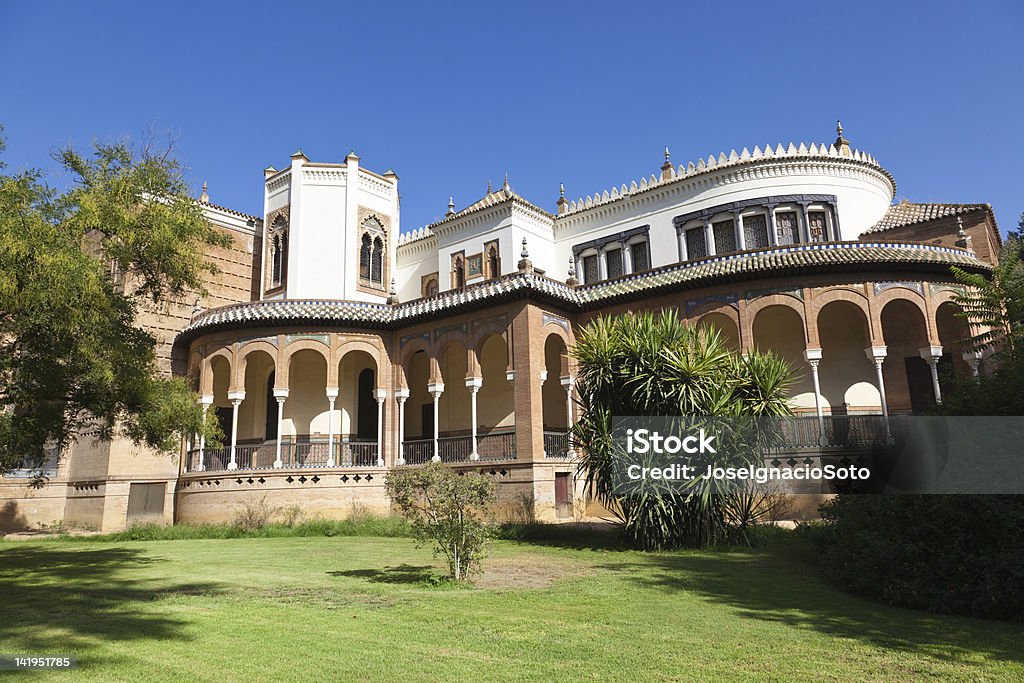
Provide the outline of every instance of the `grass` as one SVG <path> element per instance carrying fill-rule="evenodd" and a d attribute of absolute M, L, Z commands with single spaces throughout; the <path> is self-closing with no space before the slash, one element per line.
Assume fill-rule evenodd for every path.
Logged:
<path fill-rule="evenodd" d="M 839 592 L 820 579 L 798 539 L 778 538 L 755 550 L 648 553 L 607 549 L 603 543 L 554 537 L 544 542 L 495 541 L 477 588 L 456 588 L 437 580 L 442 571 L 428 549 L 416 549 L 409 538 L 334 536 L 146 541 L 0 542 L 0 653 L 69 654 L 79 658 L 79 671 L 26 674 L 27 678 L 99 680 L 496 680 L 903 680 L 922 679 L 1007 680 L 1024 678 L 1023 628 L 1019 625 L 926 614 L 884 606 Z"/>

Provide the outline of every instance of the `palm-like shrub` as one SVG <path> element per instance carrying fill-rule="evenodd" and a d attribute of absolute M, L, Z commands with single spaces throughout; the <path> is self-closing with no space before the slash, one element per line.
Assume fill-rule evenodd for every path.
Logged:
<path fill-rule="evenodd" d="M 712 492 L 711 485 L 699 483 L 681 493 L 647 492 L 623 495 L 614 492 L 612 416 L 781 416 L 793 414 L 787 399 L 791 379 L 788 364 L 773 354 L 754 351 L 743 357 L 730 350 L 716 330 L 686 326 L 672 309 L 657 314 L 643 313 L 596 319 L 581 331 L 573 352 L 578 364 L 578 387 L 581 415 L 571 434 L 590 491 L 618 518 L 629 540 L 646 549 L 682 546 L 703 546 L 733 540 L 737 534 L 729 492 Z"/>

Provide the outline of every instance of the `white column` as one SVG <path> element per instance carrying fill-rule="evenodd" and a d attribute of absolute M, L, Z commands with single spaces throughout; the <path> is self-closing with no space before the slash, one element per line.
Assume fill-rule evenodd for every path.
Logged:
<path fill-rule="evenodd" d="M 433 399 L 434 430 L 433 428 L 433 454 L 431 459 L 434 463 L 442 461 L 439 454 L 439 400 L 444 390 L 444 383 L 436 383 L 428 384 L 428 391 Z"/>
<path fill-rule="evenodd" d="M 774 218 L 774 205 L 766 206 L 766 226 L 768 234 L 768 238 L 769 246 L 773 247 L 778 246 L 778 238 Z"/>
<path fill-rule="evenodd" d="M 378 452 L 377 463 L 377 467 L 384 467 L 385 462 L 383 456 L 383 427 L 384 403 L 387 397 L 387 391 L 384 389 L 376 389 L 375 396 L 378 405 L 377 434 L 377 448 Z"/>
<path fill-rule="evenodd" d="M 400 388 L 395 391 L 395 396 L 399 406 L 398 417 L 398 438 L 399 444 L 397 465 L 402 466 L 406 464 L 404 453 L 404 430 L 405 408 L 405 403 L 410 394 L 409 388 Z"/>
<path fill-rule="evenodd" d="M 283 422 L 283 409 L 285 401 L 290 391 L 286 388 L 274 388 L 273 393 L 278 405 L 277 427 L 276 459 L 274 463 L 274 468 L 283 468 L 282 456 Z"/>
<path fill-rule="evenodd" d="M 598 252 L 599 264 L 599 280 L 605 280 L 608 278 L 607 263 L 607 258 L 606 253 L 603 248 Z"/>
<path fill-rule="evenodd" d="M 680 262 L 688 261 L 686 241 L 686 231 L 680 228 L 677 232 L 678 247 L 679 253 L 679 258 Z"/>
<path fill-rule="evenodd" d="M 329 402 L 328 425 L 328 450 L 327 467 L 333 467 L 337 465 L 334 447 L 334 421 L 335 403 L 340 391 L 338 387 L 328 387 L 325 393 Z"/>
<path fill-rule="evenodd" d="M 822 357 L 822 349 L 818 348 L 813 349 L 807 348 L 804 353 L 806 359 L 811 368 L 815 396 L 816 414 L 818 419 L 819 431 L 819 445 L 825 437 L 822 401 L 818 371 L 818 367 Z"/>
<path fill-rule="evenodd" d="M 704 219 L 705 233 L 706 249 L 708 257 L 717 254 L 717 248 L 714 237 L 713 227 L 709 217 Z"/>
<path fill-rule="evenodd" d="M 969 365 L 971 369 L 973 377 L 977 380 L 979 377 L 979 372 L 980 362 L 982 358 L 982 353 L 977 351 L 964 351 L 962 357 Z"/>
<path fill-rule="evenodd" d="M 232 404 L 233 408 L 230 459 L 228 466 L 228 470 L 234 470 L 238 468 L 236 457 L 237 435 L 238 412 L 240 404 L 244 401 L 245 391 L 236 391 L 228 392 L 228 397 Z"/>
<path fill-rule="evenodd" d="M 890 433 L 889 424 L 889 416 L 885 391 L 882 367 L 887 354 L 887 346 L 874 346 L 866 349 L 865 351 L 869 360 L 873 361 L 876 369 L 876 375 L 882 410 L 886 425 L 887 433 Z"/>
<path fill-rule="evenodd" d="M 623 265 L 623 274 L 629 274 L 633 273 L 631 250 L 628 242 L 622 242 L 621 244 Z"/>
<path fill-rule="evenodd" d="M 799 237 L 798 241 L 800 242 L 811 243 L 808 209 L 807 203 L 801 203 L 801 211 L 800 226 L 798 232 Z"/>
<path fill-rule="evenodd" d="M 934 397 L 937 404 L 942 404 L 941 390 L 939 384 L 938 367 L 938 363 L 942 356 L 943 352 L 943 347 L 940 345 L 936 346 L 930 346 L 919 349 L 920 356 L 930 365 Z"/>
<path fill-rule="evenodd" d="M 202 395 L 199 401 L 202 408 L 202 424 L 205 431 L 209 407 L 213 404 L 214 398 L 212 395 Z M 199 448 L 199 462 L 196 471 L 205 471 L 205 433 L 200 435 Z"/>
<path fill-rule="evenodd" d="M 561 378 L 561 385 L 565 388 L 567 396 L 567 458 L 574 458 L 575 454 L 572 447 L 571 432 L 574 424 L 573 413 L 573 402 L 572 393 L 574 380 L 572 376 L 565 376 Z"/>
<path fill-rule="evenodd" d="M 471 422 L 472 448 L 470 456 L 470 461 L 478 461 L 480 458 L 478 451 L 478 430 L 477 407 L 477 394 L 482 385 L 482 377 L 470 377 L 466 379 L 466 386 L 470 389 L 471 395 Z"/>
<path fill-rule="evenodd" d="M 736 211 L 734 214 L 734 225 L 736 233 L 736 239 L 737 249 L 743 252 L 746 248 L 744 231 L 742 225 L 742 217 L 740 212 Z"/>

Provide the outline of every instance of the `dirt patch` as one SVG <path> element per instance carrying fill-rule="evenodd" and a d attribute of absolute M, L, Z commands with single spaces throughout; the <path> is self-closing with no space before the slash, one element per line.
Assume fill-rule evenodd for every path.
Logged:
<path fill-rule="evenodd" d="M 536 589 L 549 587 L 557 580 L 580 575 L 580 569 L 576 564 L 547 558 L 531 557 L 515 558 L 484 559 L 482 573 L 473 577 L 473 584 L 479 588 L 494 589 Z"/>

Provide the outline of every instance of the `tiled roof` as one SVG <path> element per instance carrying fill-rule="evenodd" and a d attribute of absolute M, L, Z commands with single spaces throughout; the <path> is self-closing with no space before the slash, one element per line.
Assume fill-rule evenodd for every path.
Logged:
<path fill-rule="evenodd" d="M 988 204 L 952 204 L 930 203 L 912 203 L 904 201 L 890 207 L 884 216 L 873 226 L 865 230 L 863 234 L 875 233 L 934 220 L 981 210 L 991 210 Z"/>
<path fill-rule="evenodd" d="M 837 242 L 778 247 L 711 257 L 697 261 L 690 261 L 587 286 L 572 287 L 533 272 L 514 273 L 476 285 L 394 305 L 328 300 L 289 300 L 256 302 L 213 309 L 201 315 L 179 334 L 176 343 L 185 343 L 203 334 L 222 329 L 282 325 L 349 325 L 378 329 L 402 327 L 419 321 L 487 307 L 505 300 L 528 297 L 549 302 L 569 311 L 591 309 L 617 302 L 673 291 L 692 289 L 722 282 L 748 280 L 815 272 L 856 272 L 878 267 L 946 273 L 953 264 L 981 273 L 991 268 L 965 250 L 935 245 L 886 242 Z"/>

